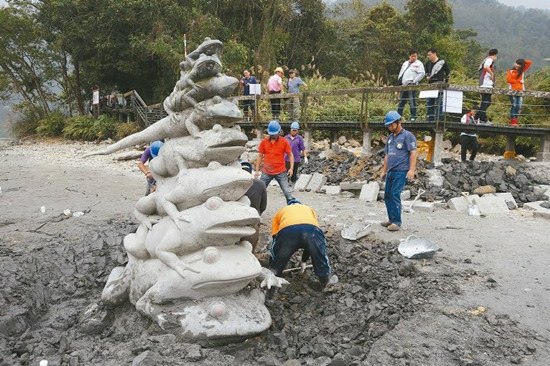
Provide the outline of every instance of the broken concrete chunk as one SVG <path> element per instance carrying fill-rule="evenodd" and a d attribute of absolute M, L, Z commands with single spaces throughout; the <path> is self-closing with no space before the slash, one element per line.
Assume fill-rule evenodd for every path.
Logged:
<path fill-rule="evenodd" d="M 368 202 L 373 202 L 377 201 L 379 190 L 380 192 L 380 186 L 377 181 L 373 181 L 367 184 L 366 184 L 362 187 L 359 199 Z"/>
<path fill-rule="evenodd" d="M 398 249 L 399 253 L 408 258 L 413 259 L 418 259 L 429 258 L 433 257 L 438 250 L 438 246 L 434 243 L 428 239 L 420 238 L 415 235 L 410 235 L 399 244 Z"/>
<path fill-rule="evenodd" d="M 341 187 L 339 186 L 324 186 L 326 187 L 325 192 L 328 195 L 336 195 L 340 194 L 341 190 Z"/>
<path fill-rule="evenodd" d="M 307 174 L 301 174 L 296 182 L 294 186 L 294 189 L 298 191 L 305 191 L 307 186 L 311 180 L 312 176 L 313 175 Z"/>
<path fill-rule="evenodd" d="M 369 234 L 371 230 L 370 228 L 371 224 L 353 223 L 352 225 L 346 226 L 342 229 L 341 234 L 342 238 L 349 240 L 355 241 Z"/>
<path fill-rule="evenodd" d="M 307 186 L 306 191 L 318 192 L 323 186 L 326 183 L 327 179 L 323 174 L 318 173 L 314 173 L 308 185 Z"/>

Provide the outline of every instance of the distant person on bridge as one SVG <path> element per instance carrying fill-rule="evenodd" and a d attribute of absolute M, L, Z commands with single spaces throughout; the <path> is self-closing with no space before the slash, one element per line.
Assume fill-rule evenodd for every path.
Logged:
<path fill-rule="evenodd" d="M 299 93 L 301 86 L 307 87 L 307 85 L 299 76 L 299 72 L 295 69 L 291 69 L 289 72 L 289 78 L 287 83 L 287 87 L 288 93 Z M 300 101 L 299 97 L 294 97 L 290 99 L 288 101 L 289 120 L 299 120 L 300 116 Z"/>
<path fill-rule="evenodd" d="M 532 66 L 532 61 L 528 59 L 519 59 L 515 61 L 514 67 L 507 72 L 507 81 L 509 85 L 509 89 L 516 91 L 525 91 L 524 78 L 524 73 Z M 509 97 L 511 101 L 510 120 L 510 125 L 514 126 L 518 126 L 519 121 L 518 120 L 523 99 L 521 95 L 514 95 Z"/>
<path fill-rule="evenodd" d="M 417 85 L 424 78 L 425 72 L 424 66 L 421 61 L 418 60 L 418 53 L 415 49 L 411 49 L 409 53 L 409 59 L 403 63 L 398 77 L 398 85 Z M 413 122 L 417 119 L 417 109 L 416 90 L 411 90 L 409 91 L 402 91 L 400 95 L 400 100 L 397 111 L 401 115 L 403 115 L 403 111 L 406 104 L 409 103 L 411 116 L 410 121 Z"/>
<path fill-rule="evenodd" d="M 267 85 L 267 89 L 269 94 L 281 94 L 283 91 L 283 83 L 282 78 L 284 74 L 282 67 L 277 67 L 274 74 L 269 79 Z M 272 119 L 279 119 L 280 114 L 281 110 L 281 98 L 274 98 L 270 99 L 271 105 Z"/>
<path fill-rule="evenodd" d="M 256 76 L 251 75 L 250 70 L 243 70 L 243 78 L 241 78 L 240 83 L 243 89 L 242 93 L 246 96 L 251 95 L 250 90 L 250 84 L 257 84 Z M 255 100 L 243 100 L 243 110 L 246 119 L 250 119 L 250 112 L 254 113 L 255 104 Z"/>
<path fill-rule="evenodd" d="M 460 133 L 461 157 L 462 162 L 466 161 L 467 150 L 470 149 L 470 160 L 473 161 L 474 160 L 478 150 L 478 146 L 477 134 L 474 132 L 469 131 Z M 475 116 L 479 107 L 473 106 L 461 119 L 461 123 L 466 124 L 474 125 L 479 123 Z"/>
<path fill-rule="evenodd" d="M 430 48 L 427 53 L 428 60 L 425 65 L 426 78 L 429 84 L 444 82 L 448 82 L 449 80 L 450 70 L 448 65 L 444 60 L 439 58 L 435 48 Z M 437 121 L 442 113 L 442 91 L 439 91 L 437 98 L 427 98 L 426 102 L 427 108 L 427 118 L 428 122 L 433 122 Z"/>
<path fill-rule="evenodd" d="M 498 53 L 498 49 L 490 49 L 488 54 L 485 58 L 480 65 L 479 70 L 479 86 L 485 88 L 493 88 L 495 83 L 495 63 L 497 59 Z M 492 93 L 480 93 L 481 98 L 480 109 L 478 112 L 478 117 L 481 123 L 488 123 L 487 113 L 486 113 L 492 101 Z"/>
<path fill-rule="evenodd" d="M 388 137 L 385 149 L 385 156 L 381 172 L 381 178 L 385 178 L 385 184 L 384 201 L 386 206 L 388 217 L 388 221 L 380 223 L 390 231 L 400 231 L 402 222 L 401 217 L 401 193 L 407 181 L 412 181 L 415 175 L 417 154 L 416 138 L 413 134 L 402 127 L 401 120 L 401 115 L 395 111 L 389 111 L 385 116 L 384 124 L 391 133 Z"/>

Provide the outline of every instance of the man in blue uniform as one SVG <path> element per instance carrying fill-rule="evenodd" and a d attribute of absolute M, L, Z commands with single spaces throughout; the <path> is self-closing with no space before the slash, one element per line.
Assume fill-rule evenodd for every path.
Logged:
<path fill-rule="evenodd" d="M 385 156 L 383 166 L 381 172 L 381 178 L 386 177 L 384 199 L 389 220 L 381 224 L 390 231 L 399 231 L 401 227 L 401 193 L 407 181 L 413 181 L 415 173 L 417 154 L 416 138 L 412 133 L 404 129 L 401 124 L 401 115 L 396 111 L 389 111 L 386 116 L 384 122 L 385 125 L 391 133 L 388 137 L 385 149 Z"/>

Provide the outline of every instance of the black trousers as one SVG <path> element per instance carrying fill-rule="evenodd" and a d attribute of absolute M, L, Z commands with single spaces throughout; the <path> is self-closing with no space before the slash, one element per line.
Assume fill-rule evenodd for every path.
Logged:
<path fill-rule="evenodd" d="M 477 137 L 475 136 L 462 135 L 460 136 L 461 152 L 461 159 L 462 161 L 466 161 L 466 156 L 468 148 L 471 151 L 470 156 L 470 160 L 472 161 L 474 160 L 478 150 L 478 144 Z"/>
<path fill-rule="evenodd" d="M 301 164 L 301 162 L 294 162 L 293 171 L 293 173 L 291 177 L 290 178 L 290 182 L 294 183 L 297 181 L 298 177 L 298 169 Z M 290 162 L 286 162 L 286 166 L 287 172 L 290 167 Z"/>
<path fill-rule="evenodd" d="M 492 94 L 485 93 L 481 93 L 481 99 L 480 108 L 477 114 L 477 115 L 482 122 L 487 122 L 487 113 L 486 115 L 487 110 L 491 104 L 492 100 Z"/>

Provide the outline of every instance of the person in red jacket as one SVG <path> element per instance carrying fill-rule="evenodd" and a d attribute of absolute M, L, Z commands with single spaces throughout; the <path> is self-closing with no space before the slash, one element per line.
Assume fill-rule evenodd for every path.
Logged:
<path fill-rule="evenodd" d="M 532 60 L 518 59 L 515 63 L 512 69 L 508 70 L 507 75 L 507 81 L 509 84 L 509 88 L 514 91 L 525 91 L 524 80 L 524 73 L 529 69 L 532 64 Z M 510 124 L 513 126 L 518 126 L 518 120 L 519 114 L 522 104 L 522 95 L 511 95 L 510 98 L 511 102 L 510 119 Z"/>

